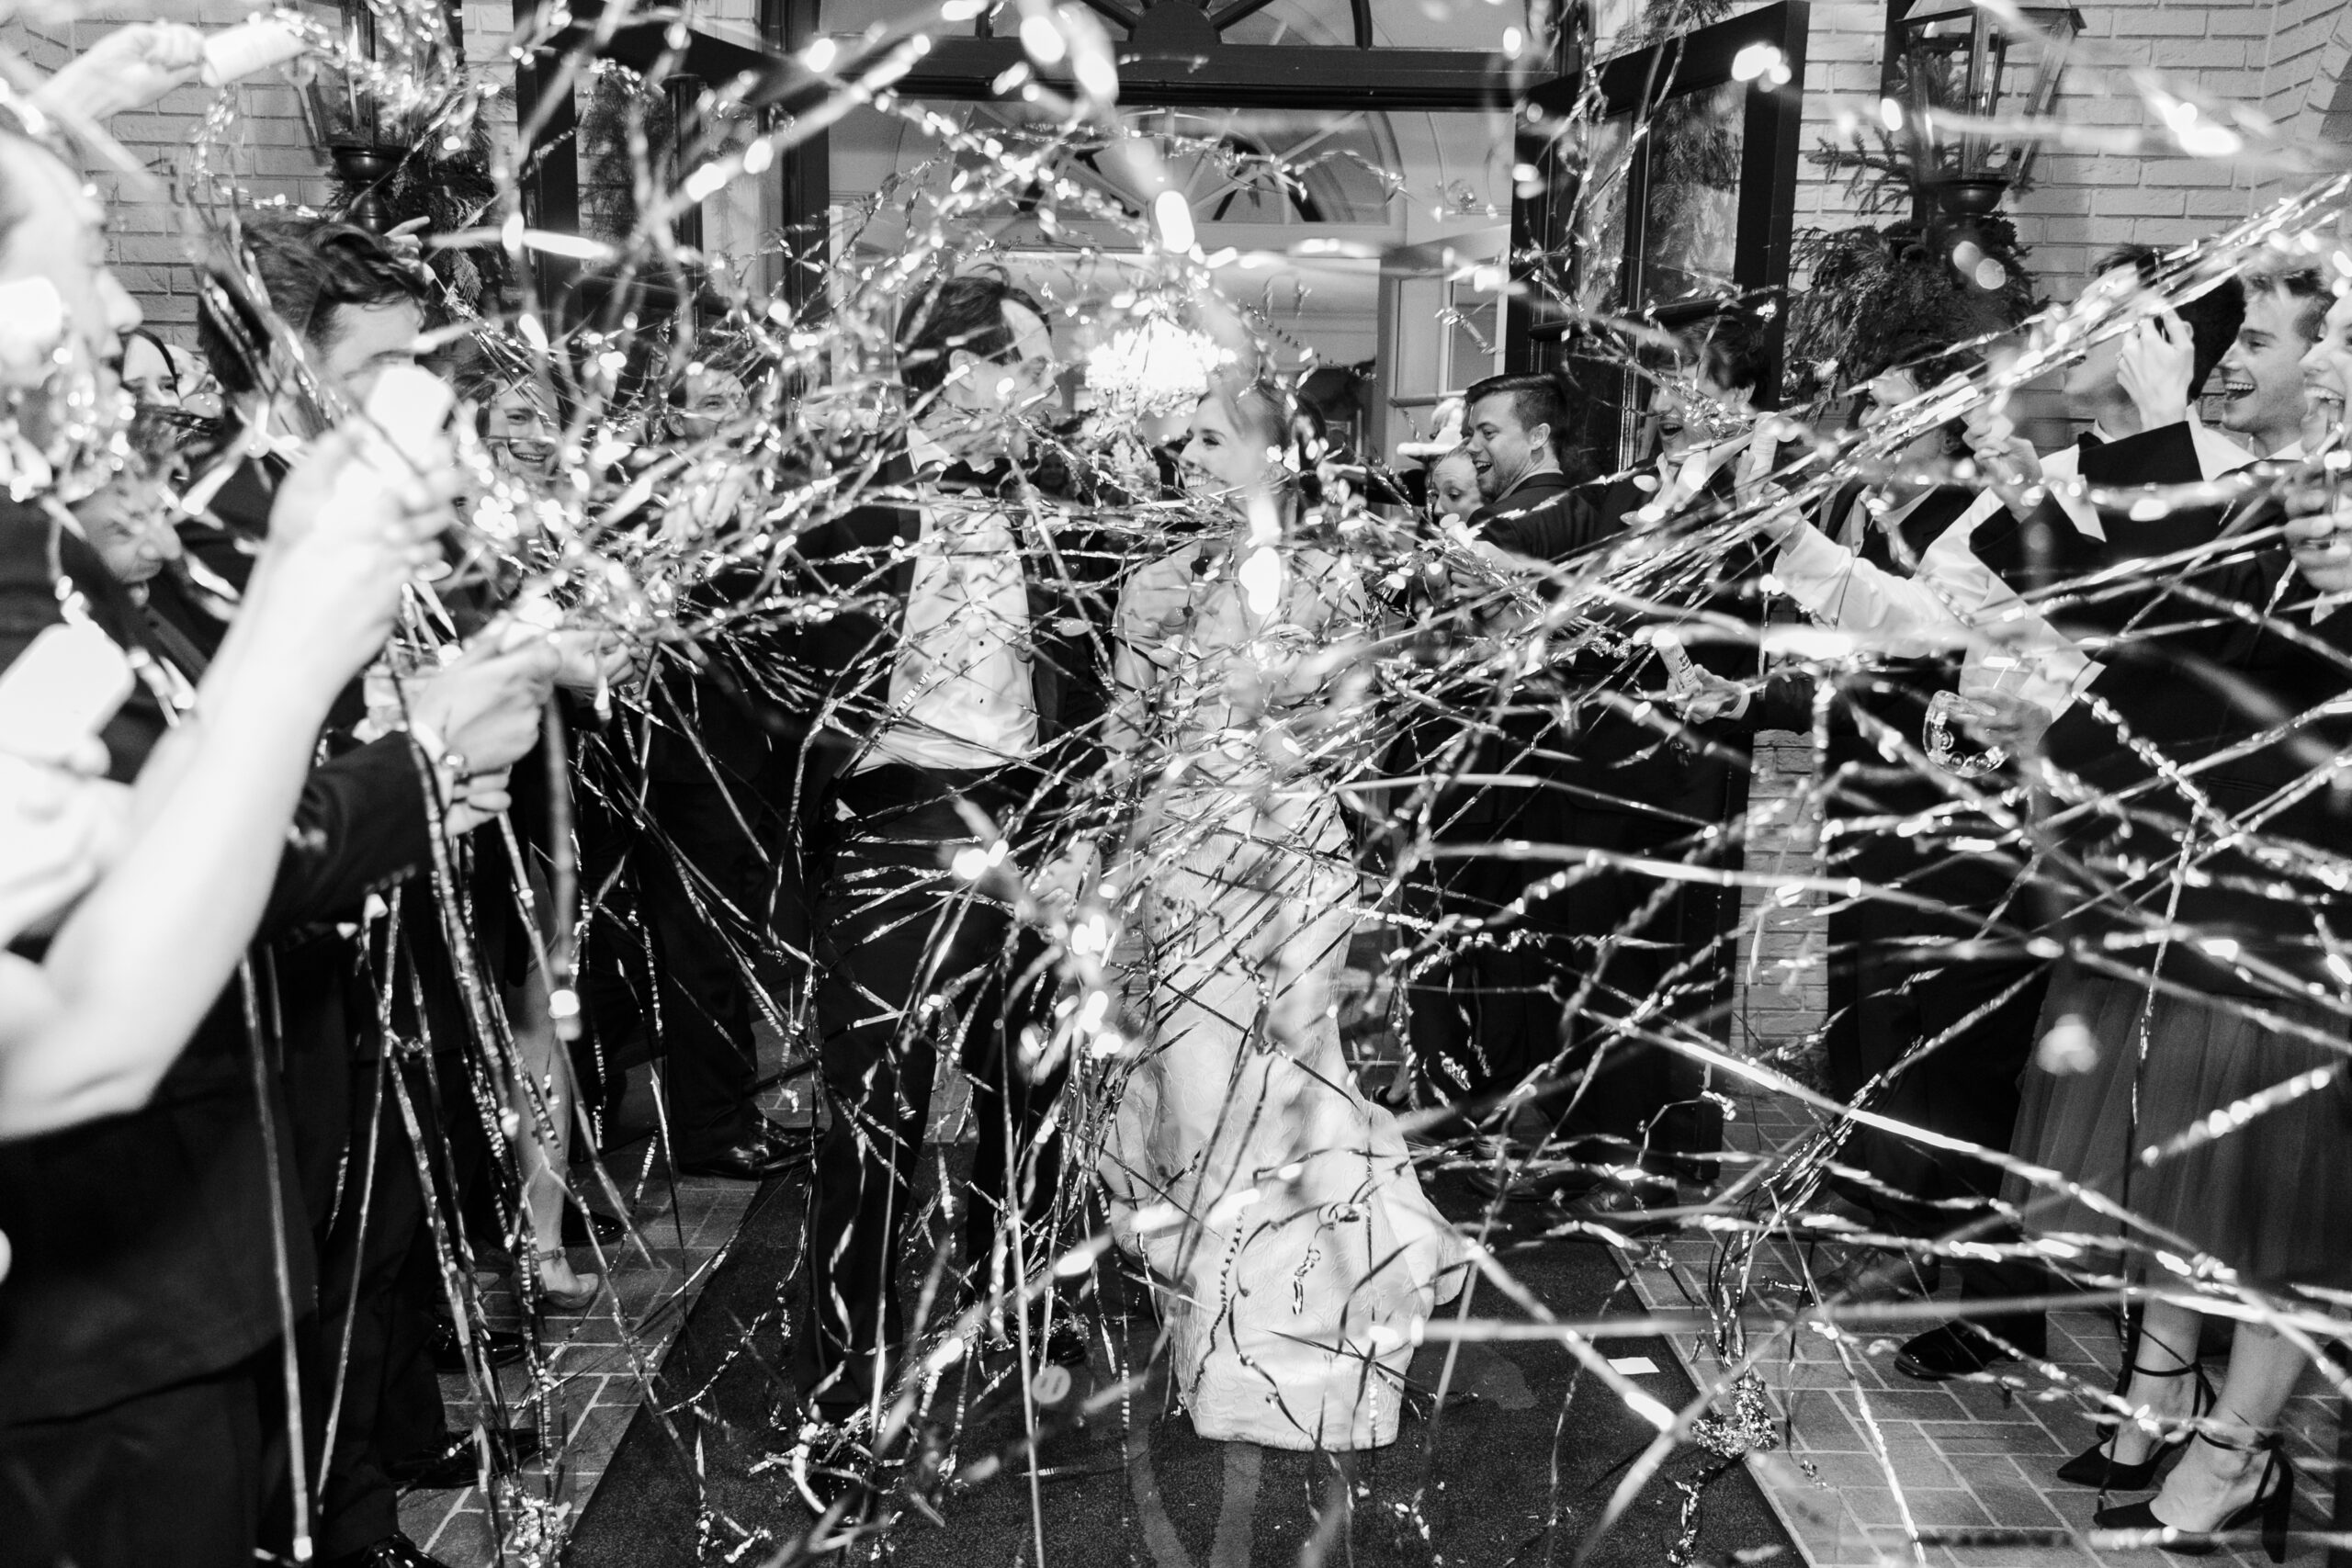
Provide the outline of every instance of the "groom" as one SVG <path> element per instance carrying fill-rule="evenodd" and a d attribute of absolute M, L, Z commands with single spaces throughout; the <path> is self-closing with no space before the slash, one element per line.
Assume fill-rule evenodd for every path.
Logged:
<path fill-rule="evenodd" d="M 1022 1060 L 1024 1027 L 1050 1033 L 1051 976 L 1043 944 L 977 881 L 955 870 L 958 851 L 989 848 L 969 824 L 976 811 L 1026 852 L 1053 817 L 1043 804 L 1089 764 L 1086 738 L 1063 728 L 1097 677 L 1085 632 L 1102 618 L 1071 598 L 1060 551 L 1021 478 L 1028 452 L 1023 420 L 1050 394 L 1057 369 L 1043 310 L 1023 290 L 994 277 L 957 277 L 922 292 L 901 314 L 895 341 L 910 415 L 903 505 L 863 505 L 811 529 L 799 542 L 812 590 L 839 595 L 851 608 L 804 632 L 803 654 L 823 716 L 806 737 L 799 788 L 824 863 L 814 913 L 818 1051 L 832 1118 L 814 1166 L 808 1307 L 792 1353 L 805 1414 L 833 1434 L 887 1408 L 907 1331 L 897 1280 L 939 1053 L 954 1051 L 971 1080 L 979 1142 L 971 1180 L 941 1196 L 965 1224 L 966 1265 L 978 1283 L 1016 1284 L 1049 1255 L 1043 1225 L 1058 1173 L 1055 1147 L 1036 1134 L 1063 1074 L 1033 1075 Z M 1055 1359 L 1083 1359 L 1082 1340 L 1062 1335 Z"/>

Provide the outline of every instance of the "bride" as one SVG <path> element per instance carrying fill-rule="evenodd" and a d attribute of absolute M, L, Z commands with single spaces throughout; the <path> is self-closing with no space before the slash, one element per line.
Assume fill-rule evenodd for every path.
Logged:
<path fill-rule="evenodd" d="M 1182 1397 L 1202 1437 L 1301 1450 L 1373 1448 L 1394 1440 L 1416 1324 L 1460 1287 L 1461 1242 L 1421 1193 L 1400 1128 L 1356 1088 L 1339 1040 L 1334 987 L 1357 919 L 1356 872 L 1329 775 L 1351 726 L 1340 689 L 1368 616 L 1353 566 L 1340 555 L 1295 543 L 1299 513 L 1296 443 L 1283 394 L 1261 384 L 1213 390 L 1197 404 L 1180 459 L 1186 489 L 1216 516 L 1202 536 L 1137 570 L 1120 599 L 1111 747 L 1119 774 L 1147 782 L 1144 827 L 1116 880 L 1142 890 L 1128 971 L 1129 998 L 1148 1031 L 1114 1084 L 1101 1165 L 1117 1242 L 1153 1270 Z"/>

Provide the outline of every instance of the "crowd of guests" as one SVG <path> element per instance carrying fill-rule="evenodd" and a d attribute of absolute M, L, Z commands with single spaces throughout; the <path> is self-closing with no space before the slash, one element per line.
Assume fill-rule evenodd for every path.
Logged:
<path fill-rule="evenodd" d="M 1896 1364 L 1931 1381 L 2040 1357 L 2061 1283 L 2120 1282 L 2129 1335 L 2105 1433 L 2061 1477 L 2125 1493 L 2102 1523 L 2279 1534 L 2292 1490 L 2278 1423 L 2318 1340 L 2305 1290 L 2352 1284 L 2337 891 L 2340 593 L 2352 581 L 2324 476 L 2352 388 L 2352 296 L 2288 247 L 2171 309 L 2163 256 L 2119 251 L 2088 281 L 2065 391 L 2082 442 L 2039 453 L 1996 391 L 1949 421 L 1918 412 L 2008 346 L 1894 333 L 1815 429 L 1778 418 L 1768 321 L 1727 306 L 1619 369 L 1651 433 L 1632 468 L 1593 475 L 1594 378 L 1515 373 L 1466 388 L 1457 434 L 1408 481 L 1368 473 L 1276 379 L 1213 382 L 1148 474 L 1101 461 L 1051 409 L 1061 369 L 1051 311 L 1006 278 L 896 263 L 886 412 L 855 432 L 797 417 L 778 367 L 741 344 L 635 344 L 636 406 L 586 452 L 585 386 L 487 322 L 446 334 L 431 275 L 397 245 L 345 222 L 251 214 L 205 276 L 198 344 L 160 339 L 100 260 L 104 214 L 55 147 L 0 131 L 0 294 L 56 301 L 57 339 L 5 366 L 11 498 L 0 518 L 0 829 L 9 849 L 0 1081 L 0 1564 L 246 1563 L 258 1547 L 357 1565 L 430 1562 L 398 1529 L 397 1495 L 527 1461 L 537 1430 L 494 1378 L 562 1314 L 608 1310 L 623 1219 L 585 1200 L 633 1068 L 659 1060 L 661 1153 L 676 1175 L 760 1181 L 808 1166 L 809 1225 L 777 1422 L 796 1483 L 826 1522 L 875 1519 L 922 1469 L 927 1375 L 962 1355 L 1082 1370 L 1102 1347 L 1072 1269 L 1102 1240 L 1150 1280 L 1176 1396 L 1202 1435 L 1298 1449 L 1373 1448 L 1396 1436 L 1415 1325 L 1463 1289 L 1470 1249 L 1427 1192 L 1415 1145 L 1470 1146 L 1487 1202 L 1543 1202 L 1609 1237 L 1665 1222 L 1718 1171 L 1747 744 L 1768 728 L 1815 738 L 1834 904 L 1817 1089 L 1851 1110 L 1819 1152 L 1872 1239 L 1814 1283 L 1825 1303 L 1928 1292 L 1951 1256 L 1960 1291 Z M 1340 1037 L 1340 976 L 1379 886 L 1400 930 L 1408 1074 L 1361 1085 Z M 666 616 L 601 615 L 569 541 L 509 522 L 566 489 L 596 491 L 609 558 Z M 813 1137 L 760 1114 L 756 1017 L 795 1025 L 826 1108 Z M 943 1058 L 961 1069 L 975 1146 L 933 1191 L 922 1159 Z M 503 1268 L 525 1319 L 500 1324 L 462 1280 Z M 934 1204 L 955 1232 L 921 1292 L 906 1288 Z M 1841 637 L 1838 657 L 1768 658 L 1800 622 Z M 484 1409 L 452 1431 L 439 1372 L 470 1372 Z M 2199 1368 L 2212 1318 L 2237 1319 L 2218 1389 Z M 2221 429 L 2196 412 L 2219 367 Z"/>

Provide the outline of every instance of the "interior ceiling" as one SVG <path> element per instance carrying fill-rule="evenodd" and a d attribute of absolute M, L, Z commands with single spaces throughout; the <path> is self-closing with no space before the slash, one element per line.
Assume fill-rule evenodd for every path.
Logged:
<path fill-rule="evenodd" d="M 1121 117 L 1136 137 L 1063 158 L 1060 173 L 1118 202 L 1130 216 L 1139 216 L 1160 191 L 1172 188 L 1184 192 L 1200 225 L 1227 222 L 1386 225 L 1399 162 L 1385 115 L 1372 113 L 1291 115 L 1190 110 L 1145 110 Z"/>

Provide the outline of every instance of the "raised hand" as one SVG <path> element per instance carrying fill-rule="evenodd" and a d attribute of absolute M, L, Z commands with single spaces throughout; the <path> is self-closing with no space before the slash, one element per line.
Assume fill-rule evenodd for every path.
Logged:
<path fill-rule="evenodd" d="M 530 750 L 541 733 L 541 711 L 548 698 L 562 658 L 550 639 L 537 636 L 502 647 L 498 638 L 489 636 L 478 638 L 457 660 L 413 683 L 406 697 L 412 728 L 424 725 L 448 757 L 462 760 L 461 776 L 472 777 L 510 768 Z"/>
<path fill-rule="evenodd" d="M 1041 906 L 1051 913 L 1067 915 L 1075 908 L 1080 895 L 1100 868 L 1100 853 L 1093 840 L 1082 837 L 1075 840 L 1048 861 L 1030 881 L 1029 891 Z"/>
<path fill-rule="evenodd" d="M 458 475 L 453 468 L 431 477 L 386 471 L 364 454 L 360 438 L 339 431 L 320 439 L 280 487 L 272 509 L 270 535 L 248 591 L 245 606 L 255 636 L 291 660 L 285 677 L 308 676 L 338 690 L 376 655 L 390 628 L 405 585 L 439 560 L 437 536 L 450 524 Z M 368 469 L 368 483 L 349 483 L 354 468 Z"/>
<path fill-rule="evenodd" d="M 205 35 L 194 27 L 175 22 L 150 21 L 131 24 L 109 33 L 69 62 L 32 94 L 33 102 L 45 110 L 68 112 L 95 121 L 152 103 L 174 88 L 196 79 L 204 60 Z"/>
<path fill-rule="evenodd" d="M 2018 433 L 2008 411 L 2007 392 L 1999 392 L 1969 409 L 1962 417 L 1963 435 L 1969 448 L 2006 502 L 2011 492 L 2038 483 L 2041 478 L 2038 453 Z"/>
<path fill-rule="evenodd" d="M 558 654 L 559 665 L 553 679 L 556 685 L 579 694 L 591 694 L 625 682 L 636 669 L 639 651 L 621 639 L 618 634 L 608 629 L 575 628 L 553 631 L 548 639 Z"/>
<path fill-rule="evenodd" d="M 1747 686 L 1695 666 L 1688 683 L 1677 683 L 1666 695 L 1686 723 L 1702 724 L 1725 717 L 1740 717 L 1745 712 L 1751 695 Z"/>
<path fill-rule="evenodd" d="M 2013 756 L 2027 755 L 2038 747 L 2054 716 L 2034 702 L 2011 693 L 1994 690 L 1973 694 L 1953 707 L 1964 729 L 1984 744 L 2004 750 Z"/>
<path fill-rule="evenodd" d="M 2139 411 L 2143 430 L 2155 430 L 2184 420 L 2193 393 L 2194 342 L 2190 328 L 2168 305 L 2154 318 L 2138 322 L 2127 335 L 2120 353 L 2118 379 Z"/>
<path fill-rule="evenodd" d="M 112 862 L 129 823 L 130 790 L 82 770 L 57 767 L 0 753 L 0 944 L 50 929 Z"/>

